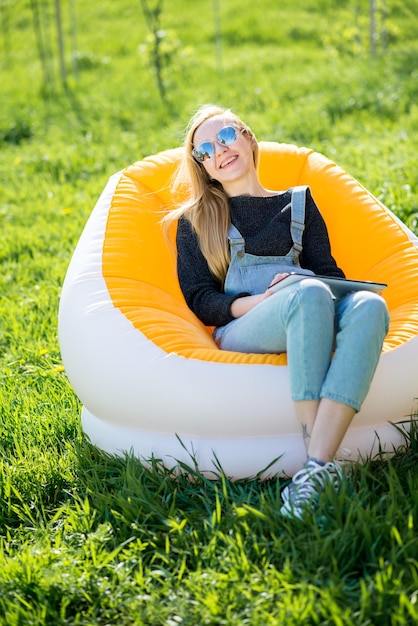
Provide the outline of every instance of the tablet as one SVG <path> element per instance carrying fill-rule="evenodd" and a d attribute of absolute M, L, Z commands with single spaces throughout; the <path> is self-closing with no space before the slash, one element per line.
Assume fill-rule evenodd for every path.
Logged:
<path fill-rule="evenodd" d="M 303 279 L 312 278 L 320 279 L 323 282 L 329 286 L 335 298 L 340 298 L 349 293 L 354 291 L 365 290 L 380 293 L 383 289 L 387 287 L 386 283 L 375 282 L 371 281 L 355 280 L 343 278 L 318 275 L 309 276 L 305 274 L 291 273 L 280 281 L 269 288 L 269 290 L 275 292 Z"/>

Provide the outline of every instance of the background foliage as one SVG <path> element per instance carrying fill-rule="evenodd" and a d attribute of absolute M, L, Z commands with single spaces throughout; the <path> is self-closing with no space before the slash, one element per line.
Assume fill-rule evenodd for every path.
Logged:
<path fill-rule="evenodd" d="M 177 480 L 156 464 L 149 473 L 132 458 L 114 459 L 92 448 L 82 437 L 78 418 L 80 406 L 64 374 L 57 341 L 56 320 L 60 289 L 72 252 L 88 216 L 109 175 L 138 158 L 180 144 L 186 122 L 200 103 L 213 102 L 229 106 L 249 123 L 259 138 L 307 145 L 335 159 L 417 232 L 418 6 L 417 0 L 382 0 L 376 4 L 375 52 L 371 55 L 369 5 L 367 0 L 285 0 L 241 1 L 175 0 L 147 3 L 151 11 L 161 6 L 157 30 L 146 23 L 141 0 L 92 0 L 88 3 L 60 0 L 62 58 L 55 25 L 57 0 L 1 0 L 0 5 L 1 42 L 0 145 L 0 363 L 0 623 L 10 626 L 26 624 L 210 625 L 274 624 L 393 625 L 417 622 L 417 438 L 415 430 L 389 463 L 377 458 L 356 469 L 353 480 L 313 517 L 298 525 L 278 517 L 279 481 L 238 483 Z M 163 93 L 156 78 L 155 40 L 158 36 Z M 39 36 L 46 55 L 40 56 Z"/>

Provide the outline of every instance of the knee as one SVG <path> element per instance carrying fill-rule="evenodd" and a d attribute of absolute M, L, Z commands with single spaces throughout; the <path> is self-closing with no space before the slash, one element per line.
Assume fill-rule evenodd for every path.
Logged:
<path fill-rule="evenodd" d="M 390 318 L 387 306 L 385 300 L 378 294 L 372 292 L 360 291 L 353 294 L 353 301 L 356 308 L 362 311 L 363 315 L 376 325 L 380 325 L 383 330 L 387 333 L 389 325 Z"/>
<path fill-rule="evenodd" d="M 317 320 L 321 320 L 322 324 L 328 322 L 333 324 L 334 314 L 335 316 L 334 300 L 331 291 L 328 286 L 319 280 L 308 278 L 299 282 L 289 302 L 289 315 L 293 314 L 297 316 L 303 315 L 304 319 Z"/>
<path fill-rule="evenodd" d="M 334 310 L 334 301 L 332 293 L 329 287 L 323 282 L 314 278 L 308 278 L 301 281 L 298 291 L 298 297 L 301 305 L 309 307 L 310 306 L 315 308 L 324 307 Z"/>
<path fill-rule="evenodd" d="M 370 305 L 372 313 L 375 317 L 376 320 L 380 320 L 382 327 L 385 331 L 385 335 L 388 331 L 390 319 L 389 312 L 385 301 L 380 295 L 376 294 L 370 294 L 373 296 L 370 301 Z"/>

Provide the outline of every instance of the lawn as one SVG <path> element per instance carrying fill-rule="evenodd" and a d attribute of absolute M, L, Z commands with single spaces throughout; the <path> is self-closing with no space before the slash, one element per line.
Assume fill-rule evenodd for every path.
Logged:
<path fill-rule="evenodd" d="M 200 476 L 176 477 L 156 463 L 148 471 L 134 457 L 114 458 L 91 446 L 82 435 L 79 419 L 80 405 L 64 373 L 57 337 L 57 313 L 61 286 L 72 254 L 86 220 L 109 176 L 141 157 L 180 144 L 189 115 L 203 102 L 215 102 L 230 107 L 249 123 L 259 139 L 297 143 L 322 152 L 342 165 L 418 234 L 418 66 L 418 0 L 380 1 L 374 55 L 370 50 L 368 4 L 365 0 L 278 0 L 250 1 L 165 0 L 160 17 L 159 36 L 164 94 L 159 90 L 152 51 L 153 40 L 138 0 L 62 2 L 65 83 L 59 66 L 53 0 L 33 1 L 0 2 L 2 90 L 0 96 L 0 364 L 0 624 L 7 626 L 69 625 L 168 626 L 274 625 L 393 626 L 418 622 L 418 432 L 414 420 L 410 435 L 389 461 L 380 454 L 358 466 L 339 494 L 332 494 L 302 523 L 279 517 L 281 480 L 231 482 L 226 478 L 211 482 Z"/>

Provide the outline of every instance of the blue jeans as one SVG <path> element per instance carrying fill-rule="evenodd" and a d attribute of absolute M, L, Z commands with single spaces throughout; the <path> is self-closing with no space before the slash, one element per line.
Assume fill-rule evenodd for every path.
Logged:
<path fill-rule="evenodd" d="M 359 411 L 370 386 L 381 352 L 382 345 L 388 330 L 389 317 L 385 301 L 379 295 L 366 291 L 353 292 L 335 301 L 328 287 L 316 278 L 308 278 L 278 291 L 261 302 L 243 316 L 215 330 L 214 337 L 221 349 L 249 353 L 278 353 L 287 352 L 292 397 L 294 401 L 318 400 L 324 397 L 346 404 Z"/>

